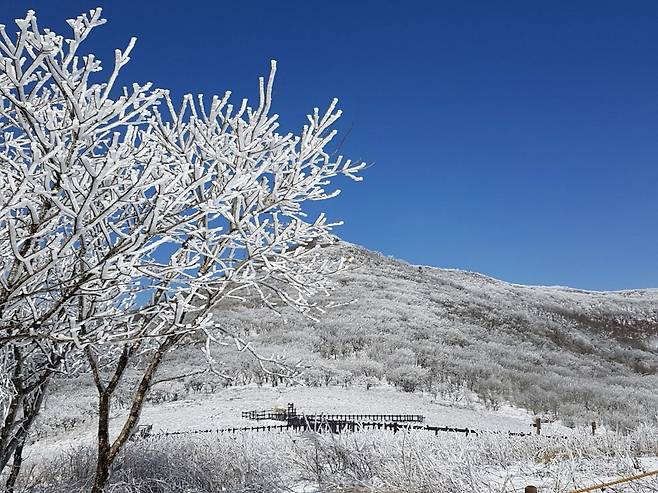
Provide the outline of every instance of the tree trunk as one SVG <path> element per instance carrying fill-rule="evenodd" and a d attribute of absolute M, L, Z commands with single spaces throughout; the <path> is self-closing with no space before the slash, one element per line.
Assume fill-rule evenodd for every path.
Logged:
<path fill-rule="evenodd" d="M 105 391 L 100 393 L 99 398 L 99 407 L 98 430 L 97 442 L 98 446 L 97 455 L 97 463 L 94 484 L 91 491 L 93 493 L 102 493 L 105 485 L 109 478 L 110 458 L 109 431 L 109 422 L 111 393 Z"/>
<path fill-rule="evenodd" d="M 134 431 L 139 419 L 145 398 L 150 388 L 152 380 L 155 375 L 164 356 L 171 347 L 181 340 L 182 335 L 173 335 L 166 338 L 158 348 L 149 361 L 141 380 L 132 398 L 130 411 L 119 434 L 111 445 L 109 438 L 109 422 L 111 398 L 123 374 L 132 352 L 125 350 L 117 365 L 117 368 L 111 382 L 104 390 L 99 392 L 98 448 L 96 474 L 91 493 L 102 493 L 109 479 L 111 467 L 118 454 Z"/>
<path fill-rule="evenodd" d="M 22 448 L 33 423 L 40 412 L 48 385 L 51 372 L 46 372 L 31 389 L 19 389 L 19 393 L 12 397 L 12 402 L 5 420 L 0 429 L 0 473 L 5 469 L 13 455 L 14 456 L 12 472 L 18 474 L 22 461 L 21 459 L 16 464 L 16 451 L 18 447 Z"/>
<path fill-rule="evenodd" d="M 19 421 L 20 421 L 19 410 L 22 405 L 23 395 L 14 395 L 4 422 L 2 428 L 0 428 L 0 472 L 2 472 L 8 464 L 15 449 L 16 442 L 15 438 L 17 432 L 16 428 L 20 426 Z"/>
<path fill-rule="evenodd" d="M 8 478 L 6 482 L 5 489 L 6 493 L 14 493 L 14 487 L 20 471 L 22 463 L 22 453 L 25 442 L 27 436 L 27 432 L 24 432 L 14 451 L 13 456 L 13 461 L 11 470 Z"/>
<path fill-rule="evenodd" d="M 38 345 L 39 351 L 33 354 L 34 347 L 22 348 L 15 344 L 4 348 L 12 357 L 13 369 L 11 379 L 14 390 L 4 421 L 0 425 L 0 474 L 4 471 L 13 455 L 14 458 L 11 475 L 18 475 L 22 461 L 22 450 L 15 454 L 18 447 L 22 449 L 32 425 L 41 410 L 50 379 L 64 357 L 51 348 Z"/>

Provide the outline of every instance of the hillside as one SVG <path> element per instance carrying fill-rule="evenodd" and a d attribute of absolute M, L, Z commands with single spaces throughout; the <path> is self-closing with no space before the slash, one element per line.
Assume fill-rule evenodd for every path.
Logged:
<path fill-rule="evenodd" d="M 594 419 L 617 428 L 655 419 L 658 398 L 658 290 L 591 292 L 559 287 L 541 287 L 510 284 L 475 273 L 413 265 L 343 242 L 323 249 L 327 256 L 353 256 L 355 267 L 341 274 L 331 299 L 343 306 L 329 310 L 316 323 L 288 311 L 281 317 L 261 306 L 228 305 L 221 308 L 221 317 L 264 352 L 288 355 L 289 360 L 301 359 L 307 368 L 302 379 L 309 385 L 362 385 L 366 388 L 386 380 L 406 391 L 423 390 L 457 403 L 473 390 L 487 406 L 495 410 L 503 401 L 567 423 L 582 424 Z M 233 384 L 267 381 L 254 362 L 239 359 L 228 348 L 223 355 L 226 372 L 234 377 Z M 178 372 L 189 365 L 190 353 L 180 353 L 168 364 Z"/>

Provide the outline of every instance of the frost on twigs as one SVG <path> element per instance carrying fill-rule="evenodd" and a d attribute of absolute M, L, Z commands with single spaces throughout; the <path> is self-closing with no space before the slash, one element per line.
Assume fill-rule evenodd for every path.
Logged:
<path fill-rule="evenodd" d="M 270 77 L 260 80 L 258 105 L 231 104 L 228 91 L 223 97 L 188 96 L 174 102 L 168 92 L 143 82 L 124 88 L 114 87 L 119 74 L 129 61 L 134 39 L 122 50 L 116 50 L 113 69 L 104 73 L 100 61 L 80 48 L 92 31 L 105 22 L 98 8 L 67 22 L 73 31 L 68 38 L 39 27 L 33 11 L 17 21 L 18 33 L 0 26 L 0 347 L 14 341 L 38 339 L 84 346 L 189 332 L 210 327 L 209 315 L 223 299 L 257 295 L 269 306 L 289 305 L 310 316 L 322 308 L 314 300 L 317 294 L 327 294 L 331 286 L 330 275 L 344 268 L 344 260 L 330 261 L 319 256 L 314 246 L 331 240 L 330 231 L 338 224 L 321 216 L 308 219 L 302 207 L 305 202 L 327 200 L 339 193 L 332 183 L 340 175 L 359 180 L 364 164 L 332 156 L 327 149 L 336 132 L 332 127 L 341 114 L 334 99 L 325 111 L 314 110 L 299 133 L 278 134 L 278 116 L 271 113 L 272 92 L 276 63 L 272 62 Z"/>

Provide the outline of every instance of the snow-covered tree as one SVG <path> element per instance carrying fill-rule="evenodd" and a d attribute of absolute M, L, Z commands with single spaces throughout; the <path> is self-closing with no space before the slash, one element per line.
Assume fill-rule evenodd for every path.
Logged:
<path fill-rule="evenodd" d="M 19 30 L 13 37 L 0 25 L 0 348 L 4 351 L 45 340 L 60 355 L 62 346 L 82 349 L 99 393 L 98 466 L 94 491 L 101 491 L 108 478 L 110 465 L 137 423 L 144 399 L 165 354 L 199 334 L 204 334 L 206 353 L 210 361 L 210 343 L 232 338 L 240 350 L 252 352 L 250 345 L 232 335 L 216 312 L 222 300 L 258 296 L 269 307 L 289 305 L 311 317 L 322 311 L 316 295 L 327 294 L 333 283 L 329 276 L 345 267 L 344 259 L 330 261 L 317 255 L 318 246 L 331 240 L 332 224 L 322 215 L 310 219 L 304 211 L 304 203 L 331 199 L 340 192 L 330 185 L 339 174 L 357 180 L 364 165 L 330 154 L 327 149 L 336 132 L 331 127 L 340 116 L 335 99 L 323 113 L 316 107 L 299 133 L 278 133 L 277 115 L 271 112 L 275 62 L 268 80 L 260 79 L 258 104 L 252 108 L 244 99 L 236 107 L 229 102 L 230 93 L 210 98 L 188 95 L 176 104 L 167 92 L 146 83 L 120 89 L 114 86 L 120 71 L 129 62 L 134 38 L 125 50 L 116 50 L 114 68 L 103 78 L 100 61 L 80 48 L 92 30 L 105 22 L 99 8 L 68 21 L 74 34 L 68 39 L 38 25 L 34 12 L 16 21 Z M 146 360 L 146 368 L 134 392 L 132 406 L 121 433 L 111 442 L 108 427 L 111 398 L 135 355 Z"/>

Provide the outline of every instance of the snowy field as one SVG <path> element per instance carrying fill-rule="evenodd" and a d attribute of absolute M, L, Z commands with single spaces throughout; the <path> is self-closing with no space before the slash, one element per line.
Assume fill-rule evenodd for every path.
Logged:
<path fill-rule="evenodd" d="M 314 434 L 246 432 L 233 435 L 195 434 L 149 438 L 131 443 L 122 457 L 116 478 L 116 491 L 142 491 L 119 488 L 131 481 L 162 481 L 179 484 L 180 489 L 153 491 L 186 491 L 359 492 L 404 493 L 452 491 L 516 492 L 528 484 L 540 486 L 540 492 L 568 493 L 577 487 L 657 468 L 658 430 L 643 427 L 624 437 L 601 429 L 595 438 L 585 429 L 572 430 L 559 424 L 543 424 L 542 436 L 510 437 L 503 433 L 487 433 L 466 437 L 461 434 L 420 432 L 400 433 L 366 431 L 335 436 Z M 366 391 L 358 388 L 259 387 L 245 386 L 228 388 L 215 394 L 191 394 L 178 401 L 146 406 L 141 424 L 153 424 L 153 433 L 257 425 L 239 416 L 243 410 L 283 407 L 292 401 L 300 412 L 423 414 L 428 425 L 464 427 L 493 431 L 530 431 L 533 418 L 527 411 L 505 406 L 496 411 L 488 410 L 474 399 L 457 405 L 434 401 L 431 396 L 421 393 L 402 393 L 385 386 Z M 31 474 L 25 481 L 41 481 L 51 476 L 69 489 L 48 488 L 52 492 L 74 491 L 83 484 L 70 481 L 70 477 L 84 476 L 93 466 L 94 421 L 90 418 L 70 431 L 51 434 L 28 448 L 26 458 Z M 658 491 L 658 481 L 650 478 L 613 490 L 619 492 Z M 54 414 L 67 403 L 64 395 L 62 400 L 48 406 L 46 413 Z M 220 483 L 227 486 L 227 490 L 211 489 Z M 118 423 L 121 411 L 117 410 L 113 423 Z"/>
<path fill-rule="evenodd" d="M 338 414 L 420 414 L 426 416 L 425 425 L 464 427 L 497 431 L 531 432 L 532 415 L 526 411 L 505 406 L 498 411 L 489 411 L 476 403 L 451 406 L 433 400 L 429 395 L 421 393 L 402 393 L 389 386 L 367 390 L 356 388 L 330 387 L 326 388 L 308 387 L 267 387 L 245 386 L 228 388 L 218 393 L 209 395 L 190 395 L 185 400 L 146 407 L 141 422 L 154 424 L 154 430 L 173 431 L 198 429 L 201 424 L 206 428 L 217 428 L 229 426 L 248 426 L 256 423 L 241 418 L 241 411 L 277 407 L 285 408 L 288 403 L 294 403 L 299 412 Z M 562 434 L 570 432 L 566 427 L 547 424 L 546 429 L 548 433 L 558 430 Z"/>
<path fill-rule="evenodd" d="M 212 394 L 189 394 L 176 401 L 157 404 L 147 403 L 139 423 L 153 425 L 153 433 L 241 427 L 282 423 L 274 421 L 251 421 L 241 417 L 242 411 L 257 409 L 285 408 L 288 403 L 294 403 L 299 413 L 356 414 L 419 414 L 425 416 L 425 425 L 459 427 L 487 431 L 531 432 L 534 418 L 528 411 L 504 405 L 497 411 L 488 410 L 470 393 L 464 397 L 463 402 L 451 403 L 435 399 L 427 393 L 402 393 L 389 386 L 382 386 L 368 390 L 352 387 L 306 387 L 302 386 L 280 387 L 248 385 L 239 387 L 229 387 Z M 82 443 L 93 440 L 96 425 L 91 415 L 87 415 L 85 420 L 73 428 L 72 433 L 61 428 L 49 430 L 46 436 L 35 445 L 34 450 L 51 449 L 71 442 Z M 46 407 L 42 421 L 48 421 L 64 413 L 70 416 L 81 413 L 86 399 L 81 399 L 79 393 L 67 392 Z M 572 435 L 575 431 L 556 423 L 544 423 L 541 431 L 547 435 Z M 126 410 L 117 409 L 111 423 L 117 432 Z"/>
<path fill-rule="evenodd" d="M 261 492 L 327 492 L 413 493 L 477 491 L 507 493 L 522 491 L 528 483 L 538 486 L 540 492 L 568 493 L 580 487 L 657 468 L 658 429 L 643 428 L 625 437 L 607 434 L 594 437 L 581 434 L 559 439 L 544 437 L 513 437 L 497 434 L 464 437 L 460 434 L 399 433 L 381 432 L 346 433 L 339 436 L 308 433 L 244 433 L 233 435 L 191 435 L 179 437 L 157 437 L 130 443 L 118 463 L 112 491 Z M 41 463 L 41 469 L 31 469 L 33 482 L 49 478 L 57 483 L 46 491 L 54 492 L 75 491 L 93 467 L 93 453 L 90 448 L 62 450 Z M 609 491 L 620 492 L 658 491 L 658 480 L 649 478 Z M 171 489 L 157 488 L 164 483 Z"/>

